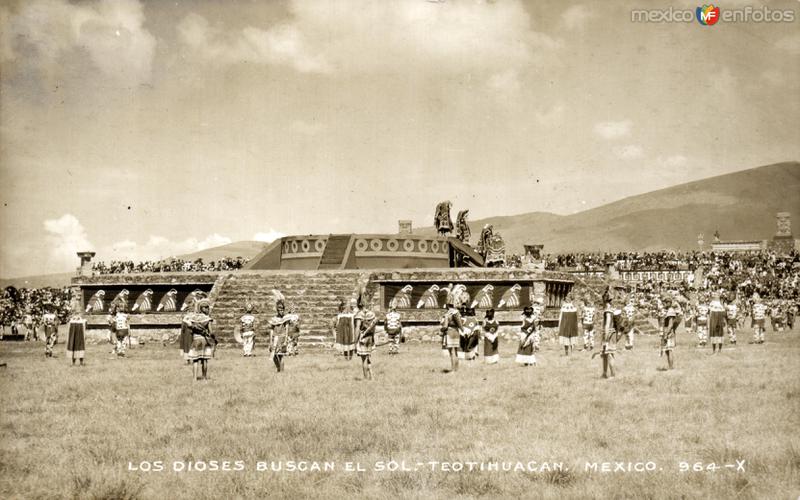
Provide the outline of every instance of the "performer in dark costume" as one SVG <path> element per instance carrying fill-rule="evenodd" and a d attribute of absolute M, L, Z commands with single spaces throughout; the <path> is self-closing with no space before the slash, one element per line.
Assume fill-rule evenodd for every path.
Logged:
<path fill-rule="evenodd" d="M 560 344 L 564 347 L 565 355 L 569 355 L 573 351 L 578 339 L 578 317 L 577 310 L 573 303 L 571 294 L 568 294 L 561 307 L 559 321 L 559 336 Z"/>
<path fill-rule="evenodd" d="M 478 348 L 480 341 L 480 325 L 475 315 L 475 310 L 462 303 L 460 311 L 464 325 L 464 334 L 460 340 L 460 350 L 458 354 L 460 359 L 471 361 L 477 358 L 478 354 Z"/>
<path fill-rule="evenodd" d="M 537 322 L 533 314 L 533 308 L 525 305 L 521 319 L 522 323 L 520 327 L 520 338 L 519 345 L 515 361 L 524 366 L 532 366 L 536 364 L 535 347 L 538 342 Z"/>
<path fill-rule="evenodd" d="M 208 299 L 201 299 L 196 302 L 196 312 L 189 317 L 188 324 L 192 333 L 192 344 L 189 353 L 189 357 L 192 362 L 194 380 L 208 380 L 208 365 L 211 358 L 213 357 L 216 344 L 216 338 L 211 329 L 211 324 L 213 320 L 210 316 L 210 303 Z"/>
<path fill-rule="evenodd" d="M 85 348 L 85 338 L 86 320 L 82 318 L 76 310 L 69 323 L 69 330 L 66 351 L 67 358 L 72 360 L 74 366 L 76 360 L 79 360 L 80 366 L 84 366 Z"/>
<path fill-rule="evenodd" d="M 663 310 L 663 319 L 661 337 L 661 355 L 666 354 L 667 359 L 668 369 L 674 369 L 674 355 L 676 332 L 677 327 L 676 316 L 676 312 L 672 305 L 672 300 L 668 298 L 663 301 L 664 312 Z"/>
<path fill-rule="evenodd" d="M 471 231 L 469 226 L 467 222 L 467 216 L 470 210 L 463 210 L 458 213 L 457 217 L 456 226 L 456 238 L 464 243 L 469 244 L 469 240 L 471 236 Z"/>
<path fill-rule="evenodd" d="M 349 309 L 344 301 L 340 301 L 339 308 L 339 312 L 334 320 L 332 328 L 335 339 L 335 347 L 337 351 L 343 355 L 346 360 L 352 359 L 354 348 L 355 350 L 354 323 L 354 313 Z"/>
<path fill-rule="evenodd" d="M 709 336 L 712 347 L 712 353 L 721 352 L 723 347 L 726 322 L 725 317 L 725 309 L 721 301 L 720 292 L 714 292 L 711 300 L 709 304 Z"/>
<path fill-rule="evenodd" d="M 448 294 L 446 301 L 447 310 L 441 320 L 441 328 L 443 336 L 442 348 L 449 354 L 451 365 L 450 373 L 458 370 L 459 362 L 458 352 L 461 338 L 464 333 L 464 323 L 460 313 L 456 307 L 461 305 L 461 294 L 464 289 L 463 285 L 456 285 Z"/>
<path fill-rule="evenodd" d="M 435 216 L 434 224 L 440 236 L 446 236 L 453 231 L 453 223 L 450 214 L 452 203 L 449 201 L 445 201 L 437 204 Z"/>
<path fill-rule="evenodd" d="M 499 342 L 498 335 L 499 323 L 494 317 L 495 312 L 493 308 L 486 311 L 485 319 L 483 320 L 482 327 L 484 339 L 484 360 L 486 364 L 495 364 L 499 362 Z"/>

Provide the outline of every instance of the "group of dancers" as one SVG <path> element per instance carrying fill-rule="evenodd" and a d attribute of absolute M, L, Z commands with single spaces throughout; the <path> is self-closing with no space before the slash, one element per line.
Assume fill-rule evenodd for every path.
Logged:
<path fill-rule="evenodd" d="M 715 292 L 709 295 L 701 294 L 695 305 L 688 305 L 679 294 L 667 294 L 657 300 L 661 355 L 666 357 L 668 370 L 674 368 L 677 327 L 683 322 L 697 333 L 698 346 L 704 346 L 709 339 L 714 353 L 721 352 L 725 334 L 729 334 L 730 344 L 736 344 L 736 330 L 744 317 L 735 300 L 726 301 L 723 293 Z M 455 285 L 447 294 L 446 306 L 440 320 L 442 350 L 450 359 L 450 372 L 458 371 L 460 362 L 476 360 L 482 340 L 485 364 L 499 363 L 499 324 L 493 308 L 486 310 L 484 318 L 479 321 L 473 308 L 468 307 L 469 296 L 464 285 Z M 376 331 L 379 321 L 369 304 L 365 304 L 363 292 L 348 301 L 341 301 L 331 327 L 335 350 L 347 361 L 357 355 L 361 360 L 364 379 L 373 380 L 372 353 L 377 346 Z M 615 376 L 614 359 L 619 341 L 624 338 L 626 350 L 633 349 L 636 309 L 632 295 L 626 297 L 607 288 L 602 296 L 601 325 L 598 333 L 600 348 L 592 357 L 600 356 L 603 362 L 603 378 Z M 182 317 L 180 342 L 183 357 L 192 367 L 193 380 L 208 380 L 208 363 L 214 356 L 217 340 L 212 328 L 209 299 L 198 295 L 191 310 Z M 595 326 L 598 310 L 589 293 L 577 307 L 570 292 L 561 304 L 558 321 L 558 338 L 566 356 L 572 355 L 582 336 L 584 350 L 595 351 Z M 300 333 L 300 318 L 294 311 L 286 312 L 285 297 L 274 289 L 275 314 L 268 322 L 269 351 L 277 372 L 284 372 L 286 356 L 297 355 Z M 520 320 L 515 362 L 523 366 L 535 366 L 543 335 L 542 318 L 545 308 L 543 299 L 539 297 L 524 307 Z M 107 319 L 113 351 L 117 357 L 124 357 L 131 336 L 126 303 L 112 303 Z M 242 345 L 242 357 L 252 357 L 259 324 L 253 304 L 248 301 L 234 331 L 234 339 Z M 86 320 L 77 311 L 70 320 L 67 354 L 74 364 L 84 365 Z M 400 343 L 405 339 L 401 317 L 393 301 L 383 321 L 387 340 L 380 345 L 388 344 L 390 356 L 398 353 Z M 749 308 L 754 332 L 754 343 L 763 344 L 768 308 L 756 293 Z M 45 355 L 52 358 L 58 332 L 58 321 L 52 309 L 46 305 L 43 320 L 45 335 Z"/>

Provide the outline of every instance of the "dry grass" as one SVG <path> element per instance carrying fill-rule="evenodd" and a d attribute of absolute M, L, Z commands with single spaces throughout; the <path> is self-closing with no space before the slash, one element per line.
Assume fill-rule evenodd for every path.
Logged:
<path fill-rule="evenodd" d="M 616 380 L 601 380 L 599 359 L 590 360 L 587 352 L 564 358 L 554 345 L 546 345 L 538 367 L 522 368 L 513 364 L 514 345 L 502 344 L 500 365 L 464 364 L 457 374 L 441 373 L 448 362 L 434 345 L 407 345 L 398 357 L 375 353 L 375 382 L 362 382 L 359 360 L 348 362 L 323 352 L 309 352 L 287 360 L 287 373 L 275 374 L 261 347 L 259 358 L 242 359 L 234 349 L 221 350 L 212 362 L 209 383 L 191 383 L 190 369 L 178 359 L 177 349 L 151 345 L 132 350 L 126 360 L 111 359 L 106 345 L 90 346 L 86 368 L 70 367 L 63 357 L 45 360 L 41 344 L 1 343 L 0 356 L 9 366 L 0 369 L 2 412 L 0 440 L 0 498 L 84 497 L 97 498 L 325 497 L 417 498 L 476 497 L 794 498 L 800 493 L 800 362 L 800 334 L 770 334 L 766 346 L 741 345 L 715 357 L 680 338 L 676 371 L 663 373 L 654 338 L 639 339 L 637 350 L 619 355 Z M 562 461 L 567 470 L 536 473 L 514 472 L 434 472 L 425 467 L 410 472 L 344 472 L 345 462 L 359 462 L 369 470 L 377 462 L 395 459 L 412 465 L 419 461 Z M 257 472 L 258 460 L 311 460 L 336 462 L 333 472 Z M 172 461 L 242 460 L 245 472 L 171 472 Z M 656 462 L 660 470 L 647 473 L 596 473 L 584 471 L 585 462 Z M 729 463 L 746 459 L 746 472 L 679 472 L 678 461 Z M 164 461 L 165 472 L 129 472 L 128 462 Z"/>

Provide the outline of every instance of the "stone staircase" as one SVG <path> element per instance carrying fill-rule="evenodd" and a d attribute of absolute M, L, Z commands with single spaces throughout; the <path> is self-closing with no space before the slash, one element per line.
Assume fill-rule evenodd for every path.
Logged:
<path fill-rule="evenodd" d="M 362 272 L 356 271 L 246 271 L 228 274 L 218 281 L 211 295 L 213 299 L 212 315 L 215 319 L 215 331 L 220 342 L 227 343 L 233 342 L 233 332 L 237 321 L 244 312 L 244 305 L 249 300 L 255 307 L 255 312 L 260 324 L 257 340 L 262 342 L 268 333 L 267 324 L 275 312 L 275 300 L 271 291 L 276 288 L 284 295 L 288 312 L 292 307 L 301 319 L 301 346 L 323 345 L 331 343 L 330 325 L 337 311 L 340 299 L 348 300 L 363 282 Z"/>
<path fill-rule="evenodd" d="M 318 270 L 335 269 L 340 269 L 346 253 L 352 235 L 330 235 L 327 240 L 325 248 L 318 265 Z"/>

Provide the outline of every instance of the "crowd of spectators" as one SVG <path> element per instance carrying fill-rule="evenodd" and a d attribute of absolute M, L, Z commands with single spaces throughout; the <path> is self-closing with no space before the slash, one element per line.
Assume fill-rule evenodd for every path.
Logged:
<path fill-rule="evenodd" d="M 71 315 L 71 308 L 72 292 L 70 288 L 18 288 L 11 286 L 4 288 L 0 304 L 0 325 L 3 334 L 16 333 L 18 326 L 23 324 L 29 326 L 41 324 L 41 319 L 49 306 L 53 306 L 53 311 L 61 323 L 66 323 Z M 10 326 L 11 332 L 5 329 Z"/>
<path fill-rule="evenodd" d="M 200 258 L 194 260 L 186 260 L 175 258 L 158 261 L 146 261 L 137 263 L 130 261 L 95 262 L 92 266 L 93 275 L 110 274 L 123 274 L 169 272 L 187 272 L 228 271 L 241 269 L 249 260 L 242 257 L 231 258 L 226 257 L 217 261 L 205 262 Z"/>

